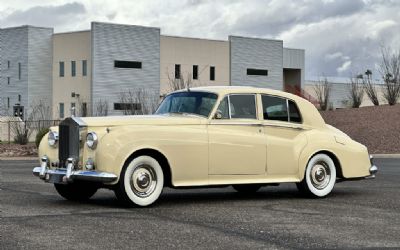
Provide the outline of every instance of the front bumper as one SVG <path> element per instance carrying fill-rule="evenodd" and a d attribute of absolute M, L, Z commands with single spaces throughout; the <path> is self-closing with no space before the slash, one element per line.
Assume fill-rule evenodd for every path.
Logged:
<path fill-rule="evenodd" d="M 374 163 L 374 159 L 372 155 L 370 155 L 370 161 L 371 165 L 369 169 L 370 175 L 366 177 L 369 178 L 375 178 L 375 174 L 378 172 L 378 168 Z"/>
<path fill-rule="evenodd" d="M 41 162 L 41 166 L 33 168 L 33 175 L 37 176 L 41 179 L 47 182 L 54 183 L 67 183 L 75 181 L 86 181 L 102 183 L 110 183 L 118 179 L 115 174 L 105 172 L 93 171 L 78 170 L 74 170 L 74 165 L 72 159 L 68 159 L 67 169 L 48 169 L 48 161 L 47 157 L 42 157 Z"/>

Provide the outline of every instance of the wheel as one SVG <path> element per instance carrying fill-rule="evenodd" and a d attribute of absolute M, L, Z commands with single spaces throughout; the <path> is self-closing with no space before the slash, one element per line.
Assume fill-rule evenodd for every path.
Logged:
<path fill-rule="evenodd" d="M 98 186 L 94 184 L 75 183 L 72 183 L 68 184 L 54 184 L 55 188 L 59 194 L 63 197 L 68 200 L 75 201 L 84 201 L 89 199 L 97 192 L 98 188 Z"/>
<path fill-rule="evenodd" d="M 233 185 L 233 187 L 237 192 L 242 193 L 254 193 L 258 191 L 261 187 L 261 185 L 255 184 L 244 184 L 240 185 Z"/>
<path fill-rule="evenodd" d="M 149 156 L 139 156 L 133 160 L 123 168 L 118 185 L 114 191 L 117 197 L 124 205 L 133 206 L 133 205 L 140 206 L 147 206 L 153 204 L 159 197 L 162 192 L 164 183 L 164 177 L 162 169 L 157 160 Z"/>
<path fill-rule="evenodd" d="M 312 157 L 308 163 L 305 171 L 305 175 L 303 179 L 300 183 L 296 183 L 299 191 L 307 195 L 315 197 L 324 197 L 328 195 L 332 190 L 335 184 L 336 180 L 336 169 L 333 161 L 328 155 L 320 153 Z"/>

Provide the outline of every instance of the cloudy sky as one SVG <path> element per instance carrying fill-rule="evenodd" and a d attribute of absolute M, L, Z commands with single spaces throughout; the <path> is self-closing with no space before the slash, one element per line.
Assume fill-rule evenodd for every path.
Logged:
<path fill-rule="evenodd" d="M 91 21 L 99 21 L 160 27 L 162 34 L 227 40 L 228 35 L 238 35 L 282 39 L 285 47 L 302 48 L 306 50 L 306 78 L 323 75 L 347 77 L 352 73 L 364 72 L 366 68 L 374 70 L 374 78 L 380 77 L 377 69 L 380 59 L 380 46 L 390 47 L 396 50 L 400 49 L 400 0 L 286 0 L 250 0 L 246 1 L 232 0 L 213 1 L 209 0 L 153 0 L 120 0 L 116 1 L 98 0 L 69 1 L 65 0 L 0 0 L 0 28 L 27 24 L 40 26 L 53 27 L 58 32 L 89 29 Z"/>

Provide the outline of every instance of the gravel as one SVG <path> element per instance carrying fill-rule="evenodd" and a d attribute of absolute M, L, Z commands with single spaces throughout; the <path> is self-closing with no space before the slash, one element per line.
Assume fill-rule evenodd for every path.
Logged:
<path fill-rule="evenodd" d="M 392 106 L 386 105 L 357 108 L 339 109 L 332 111 L 323 111 L 321 114 L 325 120 L 325 122 L 341 130 L 347 134 L 353 139 L 367 146 L 370 153 L 381 154 L 391 154 L 400 152 L 400 104 Z"/>

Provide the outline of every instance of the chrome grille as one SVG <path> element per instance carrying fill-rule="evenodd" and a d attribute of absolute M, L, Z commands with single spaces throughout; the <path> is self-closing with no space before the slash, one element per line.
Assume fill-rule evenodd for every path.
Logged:
<path fill-rule="evenodd" d="M 61 168 L 66 168 L 67 158 L 74 158 L 77 162 L 79 158 L 79 124 L 75 122 L 73 118 L 67 118 L 59 124 L 59 160 Z"/>

